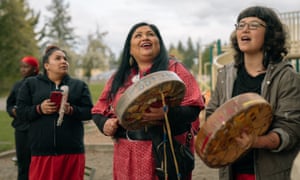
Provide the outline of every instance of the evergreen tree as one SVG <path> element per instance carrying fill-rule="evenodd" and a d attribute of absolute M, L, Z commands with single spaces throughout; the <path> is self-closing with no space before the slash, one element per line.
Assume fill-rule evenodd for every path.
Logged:
<path fill-rule="evenodd" d="M 74 33 L 74 29 L 70 25 L 71 21 L 71 17 L 69 14 L 68 10 L 70 6 L 68 2 L 66 4 L 64 0 L 52 0 L 52 4 L 50 4 L 47 8 L 47 10 L 53 15 L 50 17 L 46 17 L 46 22 L 44 27 L 43 28 L 42 37 L 40 38 L 45 39 L 43 46 L 50 44 L 55 44 L 64 49 L 69 48 L 73 49 L 76 37 Z"/>
<path fill-rule="evenodd" d="M 190 37 L 189 36 L 187 43 L 187 48 L 184 52 L 184 56 L 183 63 L 188 69 L 192 69 L 192 68 L 194 64 L 194 60 L 197 56 L 197 53 L 195 49 L 194 50 L 194 46 Z"/>
<path fill-rule="evenodd" d="M 20 58 L 21 60 L 24 56 L 31 55 L 39 58 L 39 50 L 34 29 L 38 21 L 39 15 L 34 14 L 34 13 L 29 7 L 24 0 L 1 0 L 0 3 L 0 54 L 1 65 L 0 68 L 0 93 L 7 92 L 11 87 L 14 82 L 18 79 L 20 79 L 19 66 Z"/>
<path fill-rule="evenodd" d="M 50 16 L 52 17 L 46 17 L 46 22 L 41 32 L 40 31 L 40 35 L 39 39 L 41 39 L 43 43 L 42 44 L 42 48 L 45 49 L 47 45 L 56 45 L 63 49 L 68 53 L 69 57 L 69 65 L 70 63 L 69 73 L 74 76 L 76 64 L 78 64 L 79 55 L 74 51 L 76 42 L 76 38 L 77 38 L 74 32 L 74 27 L 73 29 L 70 25 L 71 21 L 71 17 L 68 12 L 69 6 L 70 8 L 69 3 L 65 3 L 65 1 L 63 0 L 52 0 L 51 5 L 47 6 L 47 10 L 49 10 L 52 15 Z"/>
<path fill-rule="evenodd" d="M 179 41 L 177 47 L 177 49 L 179 53 L 184 54 L 185 53 L 185 49 L 181 41 Z M 181 60 L 182 60 L 182 59 L 181 58 Z"/>
<path fill-rule="evenodd" d="M 174 57 L 178 60 L 182 62 L 184 56 L 179 50 L 175 48 L 173 44 L 171 44 L 168 53 L 169 51 L 169 55 Z"/>
<path fill-rule="evenodd" d="M 207 72 L 206 76 L 207 75 L 209 76 L 211 73 L 211 64 L 210 67 L 206 69 L 204 68 L 206 68 L 205 65 L 206 64 L 210 64 L 210 57 L 211 59 L 210 54 L 210 50 L 211 46 L 206 46 L 202 54 L 202 64 L 203 62 L 202 67 L 202 72 L 208 71 Z"/>

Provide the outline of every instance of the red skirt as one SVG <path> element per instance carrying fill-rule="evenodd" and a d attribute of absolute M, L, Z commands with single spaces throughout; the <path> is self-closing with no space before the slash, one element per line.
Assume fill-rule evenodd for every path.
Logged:
<path fill-rule="evenodd" d="M 155 173 L 155 162 L 154 158 L 152 154 L 152 141 L 128 141 L 130 140 L 120 138 L 114 145 L 113 178 L 115 180 L 156 180 L 158 179 Z"/>
<path fill-rule="evenodd" d="M 65 154 L 67 155 L 49 156 L 33 156 L 31 157 L 31 161 L 29 173 L 29 179 L 32 180 L 83 180 L 84 178 L 85 156 L 84 154 Z"/>
<path fill-rule="evenodd" d="M 152 140 L 146 141 L 140 141 L 136 140 L 136 141 L 120 138 L 114 145 L 113 169 L 113 179 L 116 180 L 158 180 L 155 171 L 155 161 L 152 150 Z M 186 134 L 185 135 L 181 135 L 174 137 L 180 142 L 185 144 Z M 194 140 L 192 137 L 191 144 L 191 149 L 194 153 Z M 191 180 L 192 176 L 192 172 L 190 175 L 184 180 Z"/>

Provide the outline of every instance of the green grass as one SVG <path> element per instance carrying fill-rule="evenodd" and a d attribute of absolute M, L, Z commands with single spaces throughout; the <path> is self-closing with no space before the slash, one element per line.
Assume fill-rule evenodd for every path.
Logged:
<path fill-rule="evenodd" d="M 101 82 L 97 83 L 93 83 L 89 84 L 90 93 L 91 93 L 93 103 L 95 104 L 97 101 L 100 95 L 101 94 L 105 84 L 104 82 Z"/>
<path fill-rule="evenodd" d="M 12 118 L 10 117 L 9 116 L 6 111 L 0 111 L 0 152 L 1 152 L 15 148 L 14 139 L 14 130 L 12 126 L 11 127 Z"/>

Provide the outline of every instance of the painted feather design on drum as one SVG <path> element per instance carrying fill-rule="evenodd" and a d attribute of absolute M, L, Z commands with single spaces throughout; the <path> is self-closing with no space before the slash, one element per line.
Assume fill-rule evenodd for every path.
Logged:
<path fill-rule="evenodd" d="M 267 101 L 257 94 L 253 93 L 245 93 L 231 99 L 218 108 L 207 120 L 201 128 L 197 135 L 195 148 L 197 153 L 207 166 L 214 168 L 222 167 L 232 163 L 245 153 L 248 151 L 239 147 L 235 141 L 235 137 L 239 136 L 244 129 L 246 128 L 249 133 L 253 133 L 257 135 L 261 135 L 265 133 L 271 124 L 272 118 L 272 110 L 270 105 Z"/>
<path fill-rule="evenodd" d="M 116 113 L 121 125 L 126 129 L 131 130 L 136 130 L 142 128 L 146 126 L 153 125 L 157 124 L 159 122 L 146 122 L 142 121 L 142 114 L 147 111 L 151 107 L 158 107 L 162 106 L 161 92 L 164 94 L 166 103 L 169 106 L 175 106 L 180 104 L 185 94 L 185 85 L 181 79 L 179 78 L 177 74 L 171 71 L 159 71 L 145 76 L 128 88 L 121 97 L 116 107 Z"/>

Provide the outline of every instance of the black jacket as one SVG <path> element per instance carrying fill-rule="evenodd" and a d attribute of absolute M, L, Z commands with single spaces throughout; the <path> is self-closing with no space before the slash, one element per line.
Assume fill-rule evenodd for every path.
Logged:
<path fill-rule="evenodd" d="M 82 120 L 91 120 L 91 109 L 93 105 L 91 99 L 90 93 L 87 85 L 82 81 L 65 76 L 61 84 L 57 88 L 52 81 L 50 81 L 46 75 L 37 75 L 39 76 L 27 78 L 20 89 L 17 99 L 17 115 L 23 118 L 21 119 L 30 123 L 29 134 L 31 150 L 32 150 L 32 155 L 52 155 L 61 154 L 84 153 L 84 145 L 83 140 L 84 130 Z M 48 115 L 40 114 L 37 109 L 37 108 L 44 100 L 49 98 L 51 91 L 59 89 L 63 85 L 69 85 L 69 90 L 68 101 L 73 108 L 73 113 L 70 115 L 64 115 L 64 120 L 61 126 L 56 126 L 58 117 L 58 113 Z"/>
<path fill-rule="evenodd" d="M 16 82 L 13 87 L 7 99 L 6 106 L 6 110 L 9 115 L 9 116 L 13 118 L 12 125 L 15 129 L 16 130 L 20 131 L 24 131 L 28 130 L 29 126 L 29 123 L 25 121 L 23 121 L 19 118 L 15 117 L 12 110 L 17 107 L 16 106 L 17 96 L 20 88 L 25 79 L 22 80 L 17 82 Z"/>

